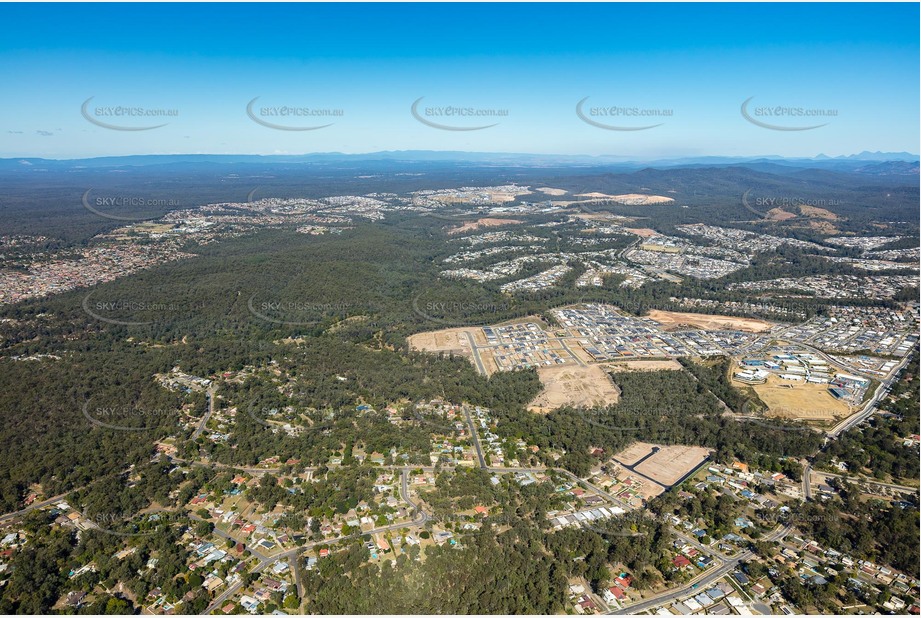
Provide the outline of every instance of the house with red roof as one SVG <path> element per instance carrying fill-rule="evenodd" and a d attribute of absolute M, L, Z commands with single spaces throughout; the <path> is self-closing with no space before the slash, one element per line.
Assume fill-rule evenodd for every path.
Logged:
<path fill-rule="evenodd" d="M 626 595 L 624 591 L 618 586 L 612 586 L 605 591 L 603 595 L 606 602 L 612 604 L 622 601 L 626 599 Z"/>

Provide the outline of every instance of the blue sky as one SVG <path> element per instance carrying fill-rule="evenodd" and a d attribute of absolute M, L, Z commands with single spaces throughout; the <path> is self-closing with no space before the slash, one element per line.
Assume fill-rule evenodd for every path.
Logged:
<path fill-rule="evenodd" d="M 919 5 L 907 4 L 374 4 L 292 5 L 210 4 L 0 5 L 0 22 L 7 26 L 0 42 L 0 157 L 31 156 L 57 158 L 134 154 L 201 153 L 297 154 L 319 152 L 359 153 L 386 150 L 450 150 L 605 155 L 645 158 L 709 155 L 833 156 L 870 150 L 919 152 Z M 108 107 L 176 110 L 177 115 L 160 118 L 105 116 Z M 482 118 L 434 116 L 444 106 L 506 112 L 505 116 Z M 267 108 L 338 110 L 342 115 L 321 117 L 271 116 Z M 252 114 L 265 121 L 286 126 L 332 126 L 310 131 L 287 131 L 266 127 L 249 118 L 245 107 L 257 96 Z M 422 96 L 417 112 L 424 119 L 459 129 L 498 123 L 480 131 L 447 131 L 424 124 L 411 114 L 411 105 Z M 661 124 L 651 129 L 627 131 L 598 128 L 578 117 L 575 106 L 586 97 L 582 116 L 621 129 Z M 152 130 L 128 131 L 100 127 L 80 113 L 88 98 L 90 119 L 124 128 L 167 124 Z M 611 107 L 647 110 L 656 117 L 627 116 Z M 740 108 L 750 96 L 749 116 L 775 128 L 765 128 L 745 119 Z M 800 115 L 799 109 L 819 110 L 820 118 Z M 825 124 L 810 130 L 776 130 Z"/>

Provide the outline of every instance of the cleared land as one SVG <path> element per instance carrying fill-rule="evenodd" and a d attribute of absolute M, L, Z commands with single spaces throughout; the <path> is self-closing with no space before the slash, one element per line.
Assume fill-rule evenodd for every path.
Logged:
<path fill-rule="evenodd" d="M 521 224 L 523 221 L 512 219 L 482 218 L 474 221 L 465 222 L 463 225 L 447 230 L 447 234 L 456 234 L 474 230 L 485 227 L 491 227 L 515 224 Z"/>
<path fill-rule="evenodd" d="M 486 190 L 485 189 L 489 202 L 499 204 L 513 201 L 520 195 L 528 195 L 532 193 L 524 188 L 520 188 L 517 192 Z M 432 199 L 446 204 L 465 203 L 469 202 L 470 198 L 466 195 L 444 194 L 428 196 Z"/>
<path fill-rule="evenodd" d="M 625 468 L 619 468 L 614 477 L 622 484 L 618 488 L 618 492 L 617 497 L 632 507 L 638 509 L 643 507 L 643 501 L 648 501 L 664 492 L 665 488 L 658 484 L 653 482 L 648 479 Z"/>
<path fill-rule="evenodd" d="M 830 421 L 848 416 L 852 412 L 848 404 L 831 396 L 826 385 L 783 380 L 772 374 L 765 384 L 752 386 L 758 396 L 768 407 L 766 416 L 777 418 L 822 421 Z"/>
<path fill-rule="evenodd" d="M 631 480 L 630 488 L 648 500 L 662 493 L 704 462 L 712 451 L 703 447 L 674 445 L 666 446 L 640 442 L 635 442 L 614 456 L 613 460 L 623 466 L 630 466 L 633 470 L 622 467 L 614 475 L 620 482 Z M 622 499 L 627 497 L 621 494 Z"/>
<path fill-rule="evenodd" d="M 836 235 L 841 233 L 841 230 L 827 220 L 810 220 L 808 223 L 808 227 L 823 234 L 832 235 Z"/>
<path fill-rule="evenodd" d="M 561 406 L 599 406 L 617 403 L 620 391 L 601 366 L 593 365 L 584 367 L 570 366 L 539 367 L 537 371 L 544 388 L 530 404 L 529 410 L 544 413 Z"/>
<path fill-rule="evenodd" d="M 661 446 L 659 451 L 638 465 L 635 470 L 649 477 L 666 486 L 671 486 L 706 460 L 710 452 L 707 448 L 692 446 L 676 446 Z"/>
<path fill-rule="evenodd" d="M 791 219 L 796 218 L 797 215 L 784 210 L 780 208 L 773 208 L 766 213 L 769 220 L 776 221 L 783 221 Z"/>
<path fill-rule="evenodd" d="M 618 462 L 624 465 L 631 466 L 652 452 L 652 450 L 656 445 L 650 443 L 640 442 L 635 442 L 612 457 Z"/>
<path fill-rule="evenodd" d="M 673 202 L 673 198 L 655 195 L 639 194 L 632 194 L 610 195 L 598 192 L 576 194 L 577 197 L 586 197 L 598 200 L 612 200 L 627 205 L 634 205 L 657 204 Z"/>
<path fill-rule="evenodd" d="M 667 328 L 677 328 L 683 326 L 692 326 L 708 330 L 719 330 L 728 329 L 759 333 L 768 331 L 775 325 L 767 321 L 755 319 L 707 314 L 688 313 L 653 310 L 647 316 Z"/>
<path fill-rule="evenodd" d="M 617 196 L 608 195 L 603 193 L 597 192 L 591 192 L 589 193 L 584 193 L 576 194 L 577 197 L 585 197 L 602 199 L 611 199 Z"/>
<path fill-rule="evenodd" d="M 674 201 L 673 198 L 655 195 L 635 194 L 624 194 L 622 195 L 610 196 L 615 201 L 628 205 L 638 205 L 661 204 L 669 203 Z"/>
<path fill-rule="evenodd" d="M 801 215 L 809 217 L 833 220 L 838 220 L 839 218 L 836 214 L 826 209 L 820 207 L 805 205 L 800 205 L 799 208 Z"/>
<path fill-rule="evenodd" d="M 410 349 L 437 353 L 439 352 L 452 353 L 471 358 L 472 354 L 466 334 L 469 330 L 472 335 L 481 329 L 474 328 L 450 328 L 442 330 L 419 333 L 407 337 Z"/>
<path fill-rule="evenodd" d="M 655 230 L 648 228 L 625 228 L 623 230 L 644 238 L 648 238 L 654 236 L 658 234 Z"/>
<path fill-rule="evenodd" d="M 542 187 L 534 189 L 547 195 L 558 196 L 565 195 L 568 191 L 560 189 L 547 187 Z"/>
<path fill-rule="evenodd" d="M 658 371 L 661 370 L 682 370 L 683 368 L 677 360 L 671 359 L 669 360 L 642 360 L 620 361 L 614 362 L 606 365 L 610 371 L 617 373 L 626 372 Z"/>

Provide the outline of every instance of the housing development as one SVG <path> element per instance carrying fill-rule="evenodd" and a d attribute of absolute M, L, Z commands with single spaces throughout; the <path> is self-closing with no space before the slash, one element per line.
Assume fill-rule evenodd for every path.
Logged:
<path fill-rule="evenodd" d="M 541 387 L 528 409 L 538 416 L 569 408 L 589 440 L 587 467 L 567 465 L 567 447 L 514 428 L 507 414 L 460 398 L 357 397 L 344 409 L 296 403 L 305 384 L 296 369 L 306 326 L 349 322 L 353 304 L 320 295 L 270 302 L 255 294 L 248 302 L 248 321 L 295 329 L 267 358 L 202 373 L 181 361 L 149 379 L 181 400 L 178 410 L 83 403 L 85 427 L 114 437 L 140 435 L 152 417 L 176 418 L 171 429 L 151 444 L 147 463 L 171 478 L 202 479 L 177 485 L 164 507 L 145 509 L 128 518 L 86 506 L 89 486 L 55 495 L 34 483 L 4 520 L 1 572 L 8 575 L 39 532 L 30 521 L 40 512 L 48 529 L 105 535 L 118 545 L 103 567 L 140 560 L 140 576 L 150 572 L 152 583 L 131 599 L 143 613 L 295 613 L 311 604 L 311 578 L 321 577 L 326 562 L 354 549 L 367 565 L 412 563 L 434 551 L 462 552 L 519 525 L 507 501 L 537 490 L 545 513 L 530 524 L 550 535 L 582 530 L 610 539 L 642 540 L 636 521 L 669 531 L 654 577 L 632 571 L 628 561 L 612 562 L 603 582 L 572 574 L 560 607 L 568 612 L 743 615 L 803 612 L 785 579 L 792 572 L 806 589 L 840 586 L 854 608 L 917 612 L 918 576 L 822 541 L 798 524 L 806 504 L 850 500 L 854 490 L 900 511 L 917 509 L 917 483 L 894 475 L 883 482 L 834 458 L 782 456 L 772 464 L 723 458 L 712 445 L 631 440 L 606 448 L 604 435 L 642 435 L 643 418 L 615 415 L 626 394 L 618 376 L 702 371 L 719 358 L 714 375 L 739 401 L 718 392 L 724 417 L 751 430 L 776 424 L 789 434 L 835 439 L 872 421 L 899 390 L 918 348 L 919 302 L 892 299 L 919 280 L 912 253 L 878 253 L 903 237 L 838 237 L 816 242 L 702 223 L 675 226 L 669 235 L 638 226 L 640 218 L 616 212 L 618 203 L 637 202 L 636 195 L 568 195 L 566 190 L 512 184 L 443 190 L 217 203 L 169 213 L 158 219 L 116 225 L 80 254 L 29 253 L 40 237 L 6 237 L 20 270 L 5 270 L 7 304 L 76 290 L 86 314 L 97 323 L 145 326 L 205 305 L 160 304 L 102 293 L 90 300 L 92 286 L 175 260 L 192 261 L 205 249 L 274 229 L 321 237 L 400 217 L 422 217 L 442 229 L 446 242 L 437 277 L 446 282 L 468 280 L 495 285 L 502 302 L 433 302 L 423 288 L 409 307 L 422 326 L 407 338 L 411 349 L 458 356 L 481 376 L 536 371 Z M 538 313 L 468 325 L 458 311 L 497 315 L 541 290 L 628 291 L 724 278 L 787 246 L 829 263 L 841 249 L 894 260 L 865 274 L 811 275 L 729 283 L 727 301 L 668 295 L 666 307 L 638 315 L 604 301 L 569 302 Z M 72 562 L 54 610 L 80 610 L 107 593 L 98 558 Z M 188 584 L 179 589 L 152 576 L 167 556 L 148 544 L 169 530 L 177 549 L 169 554 Z M 273 436 L 244 461 L 225 456 L 241 446 L 242 431 Z M 362 374 L 349 370 L 329 376 L 342 392 L 352 392 Z M 289 445 L 334 437 L 332 450 L 293 452 Z M 261 403 L 240 397 L 258 383 L 280 392 Z M 720 513 L 688 508 L 706 495 L 719 496 Z M 341 502 L 302 510 L 297 504 L 324 503 L 336 487 L 349 487 Z M 60 355 L 12 355 L 12 362 L 60 362 Z M 833 300 L 825 305 L 789 304 L 803 294 Z M 918 435 L 898 435 L 907 453 L 918 453 Z M 122 471 L 128 484 L 145 482 L 136 465 Z M 470 482 L 486 483 L 487 493 L 462 489 Z M 362 437 L 365 429 L 393 439 Z M 614 211 L 598 209 L 602 200 L 615 204 Z M 668 205 L 677 197 L 647 199 Z M 478 210 L 466 218 L 459 205 Z"/>
<path fill-rule="evenodd" d="M 364 3 L 142 3 L 1 3 L 0 199 L 0 615 L 183 616 L 921 616 L 921 178 L 918 113 L 918 3 L 610 3 Z"/>

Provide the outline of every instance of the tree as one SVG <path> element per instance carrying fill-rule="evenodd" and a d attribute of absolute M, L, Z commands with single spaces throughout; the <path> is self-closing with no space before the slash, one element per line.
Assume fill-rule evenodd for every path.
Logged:
<path fill-rule="evenodd" d="M 287 609 L 297 609 L 300 604 L 299 600 L 296 594 L 289 594 L 284 600 L 283 606 Z"/>

